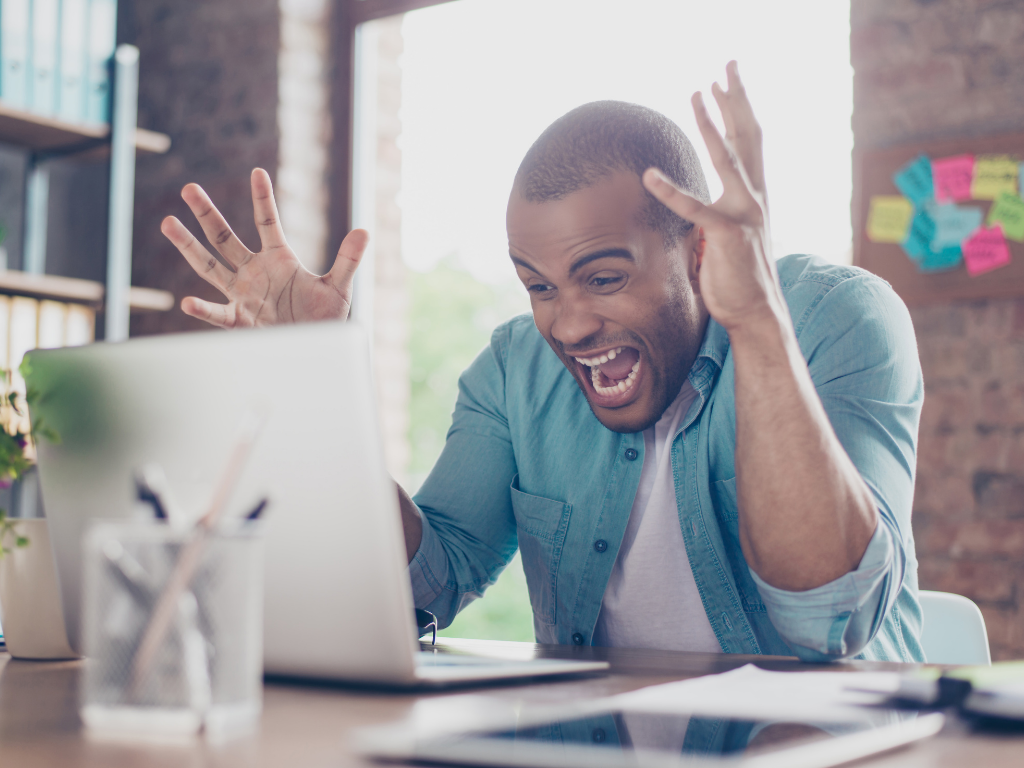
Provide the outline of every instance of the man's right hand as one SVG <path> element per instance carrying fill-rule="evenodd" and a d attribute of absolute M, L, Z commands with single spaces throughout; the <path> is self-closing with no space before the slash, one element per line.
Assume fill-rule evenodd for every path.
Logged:
<path fill-rule="evenodd" d="M 181 194 L 198 221 L 207 238 L 230 268 L 216 259 L 177 218 L 170 216 L 162 220 L 161 231 L 178 249 L 200 276 L 224 294 L 229 303 L 217 304 L 194 297 L 185 297 L 180 306 L 185 313 L 217 326 L 229 328 L 273 325 L 285 323 L 347 318 L 350 310 L 354 274 L 370 237 L 365 230 L 352 230 L 341 244 L 334 266 L 327 275 L 317 276 L 305 269 L 287 243 L 280 222 L 269 175 L 263 169 L 254 169 L 251 178 L 254 215 L 262 246 L 258 253 L 251 252 L 237 237 L 204 190 L 195 183 L 185 186 Z"/>

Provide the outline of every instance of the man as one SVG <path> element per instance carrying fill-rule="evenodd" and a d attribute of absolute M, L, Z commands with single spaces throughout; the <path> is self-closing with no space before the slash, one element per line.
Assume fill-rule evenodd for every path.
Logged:
<path fill-rule="evenodd" d="M 712 87 L 727 129 L 721 137 L 697 93 L 692 99 L 698 123 L 725 191 L 712 205 L 692 146 L 676 125 L 651 110 L 612 101 L 586 105 L 557 120 L 530 149 L 517 174 L 506 214 L 511 259 L 531 298 L 533 314 L 507 322 L 460 380 L 460 393 L 444 452 L 414 501 L 399 489 L 415 603 L 437 614 L 443 626 L 490 584 L 520 548 L 539 641 L 723 652 L 794 654 L 811 661 L 851 656 L 905 661 L 922 659 L 915 559 L 910 521 L 917 429 L 923 390 L 912 326 L 905 307 L 886 284 L 868 273 L 802 256 L 772 260 L 759 129 L 732 61 L 728 68 L 728 90 Z M 345 239 L 331 273 L 319 278 L 302 269 L 284 240 L 266 173 L 253 173 L 253 199 L 264 250 L 254 255 L 240 243 L 202 190 L 190 184 L 182 194 L 231 270 L 216 260 L 172 217 L 162 229 L 195 268 L 229 298 L 227 306 L 186 298 L 184 312 L 227 327 L 347 317 L 353 275 L 368 236 L 357 229 Z"/>

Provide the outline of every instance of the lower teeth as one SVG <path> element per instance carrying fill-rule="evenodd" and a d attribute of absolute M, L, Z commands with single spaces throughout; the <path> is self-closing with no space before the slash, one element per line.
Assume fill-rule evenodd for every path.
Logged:
<path fill-rule="evenodd" d="M 617 394 L 624 392 L 631 388 L 635 381 L 636 375 L 639 369 L 639 360 L 628 377 L 611 386 L 607 387 L 600 385 L 600 370 L 598 366 L 591 367 L 592 383 L 597 393 L 605 396 Z"/>

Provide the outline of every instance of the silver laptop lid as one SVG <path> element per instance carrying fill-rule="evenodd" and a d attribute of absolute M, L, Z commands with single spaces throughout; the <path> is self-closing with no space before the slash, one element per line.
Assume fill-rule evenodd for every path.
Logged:
<path fill-rule="evenodd" d="M 264 648 L 265 671 L 272 673 L 382 682 L 413 679 L 415 638 L 402 532 L 395 489 L 385 470 L 376 417 L 365 334 L 354 324 L 333 322 L 256 330 L 177 335 L 30 353 L 31 382 L 42 394 L 32 416 L 42 418 L 62 436 L 59 446 L 39 441 L 39 466 L 42 494 L 56 557 L 66 623 L 72 645 L 79 650 L 80 540 L 89 520 L 126 518 L 138 513 L 132 474 L 143 463 L 156 462 L 163 467 L 179 507 L 198 518 L 226 461 L 247 409 L 265 413 L 265 424 L 226 514 L 242 515 L 264 496 L 271 498 L 266 518 L 265 625 Z"/>

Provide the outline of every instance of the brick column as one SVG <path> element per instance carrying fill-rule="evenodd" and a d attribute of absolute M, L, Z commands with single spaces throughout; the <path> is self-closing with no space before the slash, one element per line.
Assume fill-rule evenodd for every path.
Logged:
<path fill-rule="evenodd" d="M 926 398 L 921 424 L 914 520 L 922 588 L 962 593 L 978 602 L 985 616 L 994 659 L 1020 658 L 1024 653 L 1024 333 L 1024 298 L 1017 300 L 982 301 L 912 309 L 925 378 Z M 1024 124 L 1024 6 L 1017 0 L 853 0 L 851 16 L 851 56 L 855 71 L 853 126 L 857 148 L 874 148 L 923 139 L 1018 132 Z"/>

